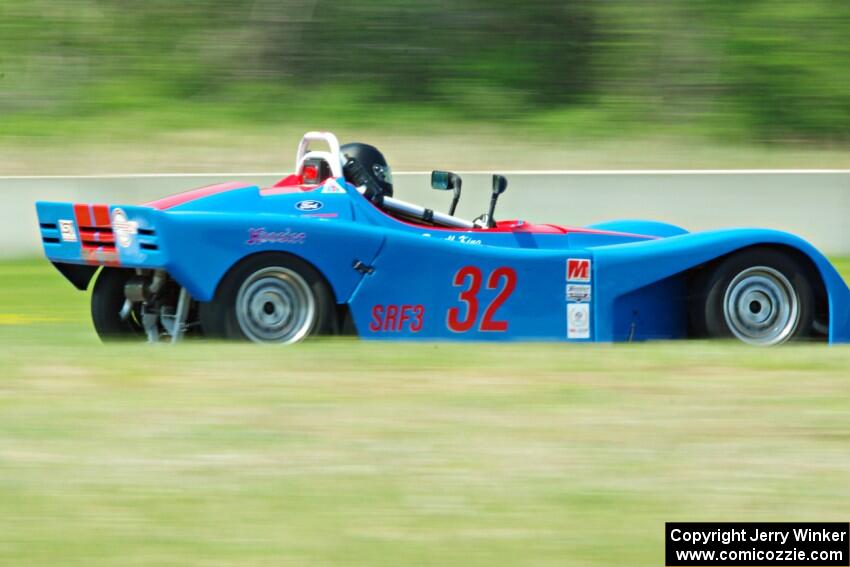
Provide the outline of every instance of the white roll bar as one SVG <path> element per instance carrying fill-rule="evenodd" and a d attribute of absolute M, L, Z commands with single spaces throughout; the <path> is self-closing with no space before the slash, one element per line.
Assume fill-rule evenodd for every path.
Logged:
<path fill-rule="evenodd" d="M 296 174 L 301 175 L 304 161 L 311 158 L 319 158 L 324 160 L 329 164 L 333 177 L 343 177 L 343 158 L 341 154 L 339 141 L 334 134 L 327 132 L 311 131 L 304 135 L 299 144 L 296 157 Z M 383 197 L 383 207 L 389 211 L 426 221 L 426 208 L 415 204 L 388 197 Z M 471 229 L 475 226 L 472 222 L 432 210 L 429 221 L 440 226 Z M 311 142 L 324 142 L 329 146 L 330 152 L 309 150 Z M 365 188 L 357 188 L 362 193 Z"/>
<path fill-rule="evenodd" d="M 329 132 L 324 132 L 312 131 L 305 134 L 300 141 L 297 152 L 295 173 L 299 175 L 302 173 L 303 166 L 305 159 L 320 158 L 327 162 L 330 166 L 332 175 L 337 178 L 343 176 L 342 165 L 343 165 L 339 142 L 335 135 Z M 328 146 L 330 151 L 310 151 L 310 142 L 325 142 Z"/>

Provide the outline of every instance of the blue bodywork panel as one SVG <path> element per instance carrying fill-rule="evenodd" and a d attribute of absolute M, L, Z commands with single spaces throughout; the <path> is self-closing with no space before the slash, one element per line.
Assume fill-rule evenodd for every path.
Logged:
<path fill-rule="evenodd" d="M 449 229 L 408 223 L 377 208 L 341 177 L 313 187 L 264 188 L 234 184 L 193 191 L 190 199 L 177 196 L 144 206 L 117 206 L 38 202 L 37 209 L 46 256 L 54 263 L 164 269 L 198 301 L 211 301 L 224 275 L 249 255 L 272 251 L 288 252 L 312 264 L 327 280 L 339 305 L 347 305 L 359 336 L 371 339 L 609 341 L 684 338 L 687 334 L 687 271 L 748 246 L 771 245 L 793 249 L 808 257 L 821 276 L 828 297 L 830 342 L 850 342 L 850 290 L 830 262 L 807 242 L 784 232 L 761 229 L 734 229 L 693 233 L 669 224 L 636 220 L 615 221 L 577 229 L 512 221 L 493 229 Z"/>

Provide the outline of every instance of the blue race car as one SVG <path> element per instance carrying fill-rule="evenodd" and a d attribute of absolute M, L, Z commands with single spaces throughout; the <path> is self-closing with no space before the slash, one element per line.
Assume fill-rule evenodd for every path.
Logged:
<path fill-rule="evenodd" d="M 488 212 L 471 221 L 453 215 L 463 186 L 460 176 L 443 170 L 432 173 L 432 187 L 454 192 L 448 214 L 435 211 L 394 198 L 391 171 L 379 150 L 366 144 L 341 145 L 331 133 L 306 133 L 298 148 L 295 173 L 266 188 L 235 182 L 200 188 L 139 206 L 38 202 L 37 209 L 45 254 L 64 276 L 83 291 L 98 272 L 90 302 L 94 325 L 99 337 L 178 341 L 187 334 L 271 343 L 294 343 L 312 335 L 351 334 L 367 339 L 617 341 L 731 336 L 749 344 L 772 345 L 794 340 L 850 341 L 850 290 L 830 263 L 808 243 L 788 233 L 761 229 L 740 229 L 690 233 L 679 227 L 651 221 L 615 221 L 579 228 L 494 218 L 498 197 L 508 187 L 505 178 L 495 174 Z M 319 141 L 329 146 L 324 152 L 310 148 Z"/>

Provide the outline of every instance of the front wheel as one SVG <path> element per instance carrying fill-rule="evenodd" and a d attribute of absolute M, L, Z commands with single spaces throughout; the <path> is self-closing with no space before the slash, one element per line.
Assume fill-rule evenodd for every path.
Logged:
<path fill-rule="evenodd" d="M 717 338 L 734 337 L 746 343 L 765 346 L 774 345 L 811 336 L 814 316 L 814 293 L 806 270 L 791 256 L 776 249 L 756 248 L 739 252 L 728 257 L 698 278 L 694 288 L 692 314 L 694 325 L 703 335 Z"/>
<path fill-rule="evenodd" d="M 311 266 L 298 258 L 282 253 L 270 253 L 248 258 L 231 270 L 221 283 L 212 302 L 201 303 L 199 314 L 204 335 L 221 338 L 249 340 L 260 343 L 292 344 L 312 335 L 328 333 L 331 328 L 334 306 L 331 291 L 321 275 Z"/>

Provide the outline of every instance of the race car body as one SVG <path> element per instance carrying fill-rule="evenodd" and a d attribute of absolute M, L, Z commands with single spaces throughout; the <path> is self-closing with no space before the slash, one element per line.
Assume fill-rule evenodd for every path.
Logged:
<path fill-rule="evenodd" d="M 37 208 L 45 254 L 74 285 L 84 290 L 100 268 L 91 307 L 99 335 L 180 339 L 185 333 L 287 344 L 315 334 L 347 333 L 370 339 L 616 341 L 702 337 L 735 337 L 751 344 L 776 344 L 793 339 L 850 342 L 850 290 L 825 257 L 800 238 L 777 230 L 735 229 L 693 233 L 672 225 L 649 221 L 625 220 L 578 228 L 521 221 L 493 221 L 493 211 L 505 179 L 495 175 L 490 212 L 473 222 L 400 201 L 379 190 L 329 133 L 308 133 L 298 148 L 295 173 L 268 189 L 236 182 L 206 187 L 139 206 L 38 202 Z M 330 151 L 308 151 L 315 141 L 326 141 Z M 444 172 L 435 172 L 436 185 L 446 185 Z"/>

